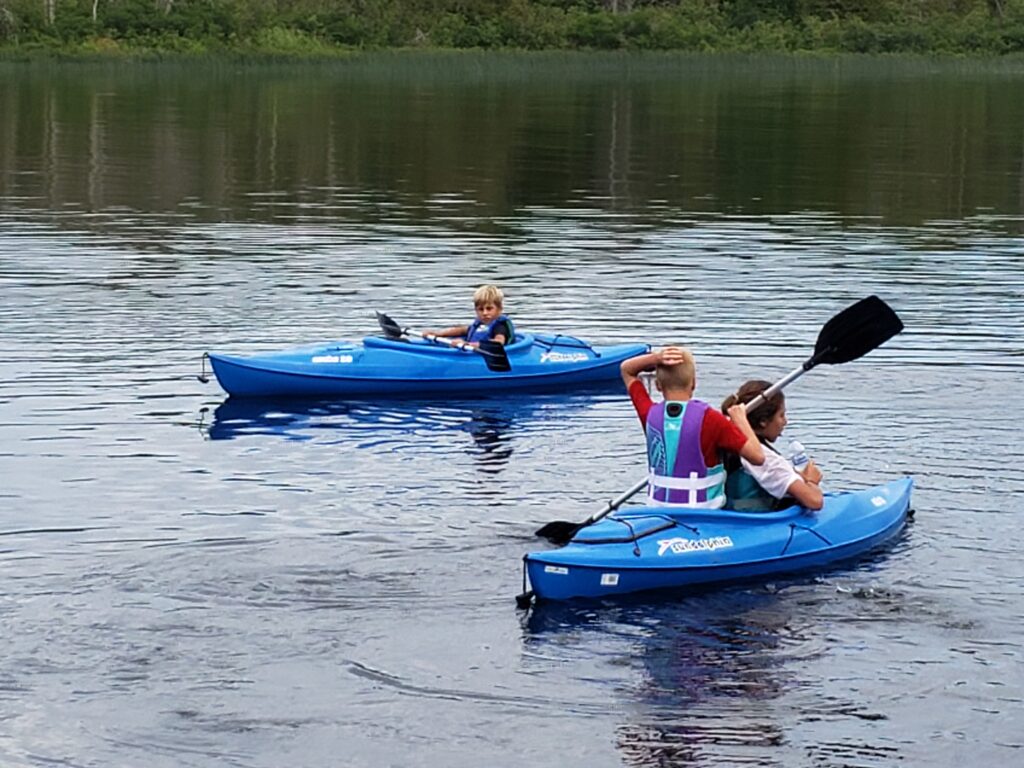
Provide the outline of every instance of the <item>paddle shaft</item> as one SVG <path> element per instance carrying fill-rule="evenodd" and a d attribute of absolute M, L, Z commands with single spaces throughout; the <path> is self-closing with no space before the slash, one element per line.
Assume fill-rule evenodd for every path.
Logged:
<path fill-rule="evenodd" d="M 637 493 L 647 486 L 648 478 L 643 478 L 613 500 L 609 501 L 603 509 L 591 516 L 581 524 L 581 527 L 588 525 L 601 519 L 615 510 Z"/>
<path fill-rule="evenodd" d="M 745 404 L 745 409 L 748 414 L 783 390 L 782 389 L 813 368 L 816 364 L 812 358 L 800 366 L 772 385 L 762 393 L 758 395 L 752 400 Z"/>
<path fill-rule="evenodd" d="M 432 343 L 437 343 L 461 350 L 474 352 L 483 356 L 488 367 L 491 371 L 506 372 L 512 369 L 504 346 L 498 342 L 488 341 L 483 342 L 479 345 L 473 345 L 463 341 L 450 339 L 433 334 L 420 332 L 407 327 L 401 327 L 393 319 L 382 313 L 377 312 L 378 323 L 389 338 L 398 338 L 412 336 L 424 339 Z"/>
<path fill-rule="evenodd" d="M 465 342 L 458 340 L 451 339 L 433 334 L 420 332 L 409 328 L 401 328 L 402 334 L 421 338 L 434 343 L 440 343 L 455 348 L 463 350 L 471 350 L 476 351 L 482 354 L 487 354 L 486 352 Z"/>

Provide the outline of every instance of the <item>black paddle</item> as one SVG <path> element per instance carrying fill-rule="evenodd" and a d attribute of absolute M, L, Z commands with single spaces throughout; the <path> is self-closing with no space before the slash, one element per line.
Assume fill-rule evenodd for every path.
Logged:
<path fill-rule="evenodd" d="M 480 342 L 479 346 L 473 346 L 463 341 L 451 339 L 417 331 L 399 326 L 395 321 L 385 314 L 376 312 L 378 322 L 386 337 L 393 339 L 398 339 L 413 336 L 432 342 L 467 351 L 471 351 L 482 355 L 487 366 L 491 370 L 497 372 L 506 372 L 511 371 L 511 365 L 504 346 L 497 342 L 488 340 Z"/>
<path fill-rule="evenodd" d="M 812 356 L 798 368 L 774 384 L 762 394 L 744 406 L 748 414 L 793 381 L 819 364 L 839 364 L 857 359 L 884 343 L 903 329 L 903 323 L 892 309 L 877 296 L 872 295 L 855 303 L 830 319 L 821 329 Z M 647 485 L 646 477 L 579 524 L 566 521 L 556 521 L 545 524 L 535 534 L 559 545 L 569 542 L 580 529 L 597 521 L 609 514 Z"/>

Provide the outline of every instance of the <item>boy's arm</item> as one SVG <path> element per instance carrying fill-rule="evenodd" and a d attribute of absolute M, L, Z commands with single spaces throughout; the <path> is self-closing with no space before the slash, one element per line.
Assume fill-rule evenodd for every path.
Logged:
<path fill-rule="evenodd" d="M 432 335 L 440 337 L 452 337 L 465 336 L 468 331 L 468 326 L 463 325 L 461 326 L 452 326 L 444 329 L 434 330 L 425 330 L 424 335 Z"/>
<path fill-rule="evenodd" d="M 639 374 L 644 371 L 652 370 L 656 367 L 659 357 L 659 353 L 653 352 L 640 355 L 624 360 L 620 366 L 620 371 L 623 382 L 628 391 L 633 382 L 638 380 Z"/>
<path fill-rule="evenodd" d="M 637 380 L 641 372 L 653 370 L 660 364 L 671 365 L 683 362 L 683 354 L 680 348 L 670 346 L 658 351 L 644 354 L 629 358 L 620 365 L 620 372 L 624 383 L 628 391 L 633 381 Z"/>
<path fill-rule="evenodd" d="M 505 346 L 509 341 L 509 324 L 502 320 L 500 323 L 496 324 L 494 332 L 490 340 Z"/>
<path fill-rule="evenodd" d="M 747 439 L 739 451 L 739 455 L 755 466 L 761 466 L 765 460 L 764 449 L 757 437 L 749 422 L 744 405 L 737 404 L 728 408 L 728 415 L 733 423 Z"/>

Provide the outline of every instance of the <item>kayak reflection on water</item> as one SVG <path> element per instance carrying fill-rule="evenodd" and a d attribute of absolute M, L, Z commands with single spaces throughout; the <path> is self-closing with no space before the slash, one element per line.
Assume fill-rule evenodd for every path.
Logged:
<path fill-rule="evenodd" d="M 389 443 L 414 450 L 426 434 L 437 435 L 447 432 L 468 432 L 473 442 L 466 451 L 476 461 L 481 472 L 496 473 L 505 470 L 512 456 L 516 439 L 535 433 L 549 434 L 552 415 L 561 419 L 574 412 L 592 407 L 618 391 L 605 387 L 571 395 L 509 395 L 504 397 L 458 400 L 443 399 L 358 401 L 286 398 L 228 398 L 214 408 L 211 421 L 207 422 L 207 409 L 201 410 L 197 425 L 200 433 L 210 441 L 262 437 L 282 438 L 289 441 L 317 441 L 353 444 L 355 448 L 370 449 Z"/>
<path fill-rule="evenodd" d="M 604 679 L 615 688 L 615 697 L 627 699 L 612 706 L 628 715 L 616 729 L 616 743 L 626 766 L 712 764 L 711 756 L 722 759 L 730 756 L 730 745 L 754 748 L 782 742 L 785 724 L 772 715 L 771 701 L 783 696 L 789 684 L 778 658 L 793 641 L 801 639 L 784 602 L 773 591 L 760 587 L 693 594 L 654 604 L 621 600 L 606 606 L 542 603 L 534 606 L 525 621 L 523 641 L 525 657 L 533 665 L 549 664 L 553 658 L 580 667 L 580 676 L 599 683 Z M 614 684 L 623 663 L 641 672 L 627 689 Z"/>
<path fill-rule="evenodd" d="M 539 603 L 523 618 L 523 663 L 531 676 L 559 678 L 567 667 L 573 670 L 571 677 L 609 690 L 595 695 L 609 701 L 607 709 L 624 714 L 614 733 L 624 766 L 694 765 L 801 765 L 808 754 L 823 764 L 838 764 L 850 755 L 851 743 L 864 764 L 890 764 L 903 759 L 890 734 L 861 728 L 886 717 L 870 694 L 870 677 L 860 677 L 869 661 L 849 650 L 835 634 L 836 621 L 893 616 L 892 596 L 877 597 L 840 588 L 828 578 L 818 577 L 676 595 L 654 603 L 625 597 L 607 604 Z M 848 675 L 868 688 L 834 702 L 831 709 L 822 710 L 821 701 L 805 692 L 826 669 L 836 676 Z"/>

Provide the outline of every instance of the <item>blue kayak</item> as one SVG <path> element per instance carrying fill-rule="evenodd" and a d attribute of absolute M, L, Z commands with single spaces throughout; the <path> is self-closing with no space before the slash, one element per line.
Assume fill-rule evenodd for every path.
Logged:
<path fill-rule="evenodd" d="M 304 396 L 350 397 L 385 396 L 418 396 L 431 393 L 438 394 L 478 395 L 517 390 L 563 390 L 618 378 L 621 361 L 648 351 L 648 345 L 638 343 L 599 347 L 570 336 L 526 334 L 505 347 L 509 371 L 491 371 L 483 355 L 417 339 L 399 340 L 368 336 L 360 342 L 332 342 L 246 357 L 209 353 L 210 362 L 220 385 L 231 395 L 243 397 Z"/>
<path fill-rule="evenodd" d="M 747 580 L 820 568 L 858 556 L 889 541 L 901 531 L 907 519 L 913 480 L 905 478 L 861 491 L 826 495 L 823 509 L 814 513 L 797 506 L 778 512 L 759 513 L 718 510 L 684 510 L 659 507 L 629 507 L 580 529 L 569 543 L 559 548 L 525 555 L 525 570 L 537 599 L 597 598 L 647 590 L 681 588 Z"/>

